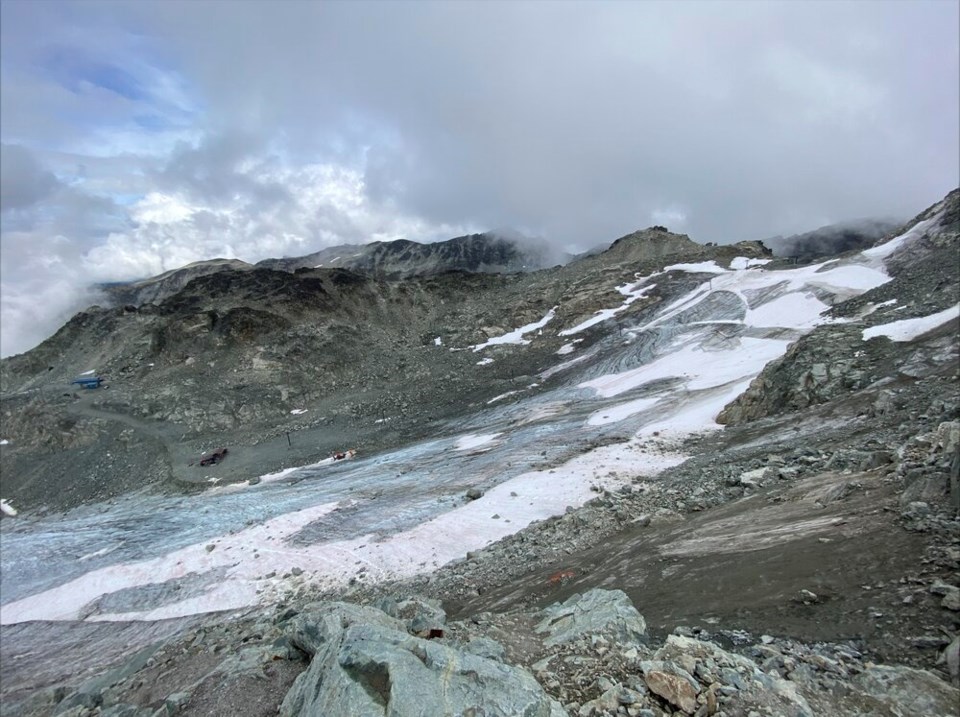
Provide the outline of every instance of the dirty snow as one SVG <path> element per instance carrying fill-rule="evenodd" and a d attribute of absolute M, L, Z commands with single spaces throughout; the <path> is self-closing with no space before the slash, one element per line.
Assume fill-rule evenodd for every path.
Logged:
<path fill-rule="evenodd" d="M 878 336 L 885 336 L 896 342 L 905 342 L 910 341 L 952 320 L 956 320 L 960 315 L 960 303 L 954 306 L 937 313 L 923 317 L 901 320 L 868 328 L 863 330 L 863 341 Z"/>
<path fill-rule="evenodd" d="M 473 350 L 477 352 L 489 346 L 494 345 L 511 344 L 526 345 L 531 342 L 523 338 L 524 335 L 540 329 L 548 323 L 554 318 L 557 307 L 555 306 L 539 321 L 526 325 L 506 334 L 492 338 L 482 344 L 473 346 Z"/>

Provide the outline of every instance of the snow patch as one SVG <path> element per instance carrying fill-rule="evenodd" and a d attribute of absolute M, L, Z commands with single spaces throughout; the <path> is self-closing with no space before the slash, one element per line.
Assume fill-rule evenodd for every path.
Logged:
<path fill-rule="evenodd" d="M 433 342 L 435 346 L 442 346 L 442 337 L 438 336 L 439 337 L 434 338 Z"/>
<path fill-rule="evenodd" d="M 565 344 L 559 349 L 555 353 L 558 355 L 566 355 L 572 353 L 576 348 L 576 344 L 582 342 L 584 339 L 577 339 Z"/>
<path fill-rule="evenodd" d="M 896 342 L 905 342 L 910 341 L 940 326 L 949 321 L 960 318 L 960 304 L 928 316 L 902 320 L 875 326 L 863 330 L 863 341 L 878 336 L 885 336 Z"/>
<path fill-rule="evenodd" d="M 0 439 L 0 445 L 7 445 L 11 442 L 7 439 Z"/>
<path fill-rule="evenodd" d="M 472 347 L 475 353 L 489 346 L 507 344 L 527 345 L 531 342 L 523 338 L 524 335 L 540 329 L 548 323 L 554 318 L 557 307 L 555 306 L 539 321 L 526 325 L 506 334 L 492 338 L 482 344 L 477 345 Z"/>
<path fill-rule="evenodd" d="M 670 265 L 664 268 L 664 272 L 675 271 L 680 271 L 690 273 L 711 273 L 720 274 L 727 273 L 728 270 L 721 267 L 717 264 L 715 260 L 695 263 L 682 263 Z"/>
<path fill-rule="evenodd" d="M 770 263 L 772 259 L 760 259 L 738 256 L 731 260 L 730 264 L 730 268 L 734 270 L 745 270 L 752 267 L 761 266 Z"/>
<path fill-rule="evenodd" d="M 869 259 L 884 259 L 888 257 L 905 244 L 921 237 L 926 233 L 928 229 L 934 225 L 939 223 L 943 215 L 942 211 L 927 220 L 919 222 L 910 229 L 898 236 L 878 246 L 863 251 L 861 254 Z"/>
<path fill-rule="evenodd" d="M 490 358 L 491 357 L 486 357 L 475 363 L 477 364 L 475 365 L 482 366 L 488 365 L 494 363 L 494 359 Z"/>
<path fill-rule="evenodd" d="M 14 517 L 18 515 L 18 511 L 6 500 L 0 499 L 0 512 L 10 517 Z"/>
<path fill-rule="evenodd" d="M 290 410 L 290 414 L 295 415 L 300 415 L 305 413 L 309 410 L 307 409 L 298 408 L 296 409 L 292 409 Z"/>

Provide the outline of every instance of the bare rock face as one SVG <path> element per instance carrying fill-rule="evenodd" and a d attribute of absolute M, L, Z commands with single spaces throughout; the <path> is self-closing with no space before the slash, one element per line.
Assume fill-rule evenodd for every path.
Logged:
<path fill-rule="evenodd" d="M 877 699 L 896 714 L 928 715 L 930 717 L 953 717 L 960 704 L 960 692 L 929 672 L 901 666 L 872 666 L 855 678 L 854 683 L 867 694 Z"/>
<path fill-rule="evenodd" d="M 309 669 L 298 677 L 281 705 L 280 717 L 303 715 L 350 715 L 354 717 L 382 717 L 389 715 L 481 714 L 490 716 L 561 717 L 564 713 L 560 705 L 549 698 L 533 677 L 525 670 L 454 647 L 408 635 L 403 623 L 375 609 L 334 602 L 297 617 L 293 631 L 295 644 L 313 656 Z"/>
<path fill-rule="evenodd" d="M 686 713 L 691 714 L 697 709 L 697 696 L 700 691 L 700 687 L 696 680 L 682 669 L 668 663 L 658 662 L 646 662 L 641 664 L 644 674 L 645 683 L 649 689 Z"/>
<path fill-rule="evenodd" d="M 564 602 L 549 606 L 542 611 L 544 618 L 536 628 L 537 633 L 546 634 L 545 645 L 557 645 L 572 641 L 584 635 L 599 633 L 609 633 L 622 644 L 643 642 L 646 632 L 646 623 L 643 617 L 635 608 L 627 595 L 622 590 L 610 590 L 594 589 L 585 593 L 574 595 Z"/>

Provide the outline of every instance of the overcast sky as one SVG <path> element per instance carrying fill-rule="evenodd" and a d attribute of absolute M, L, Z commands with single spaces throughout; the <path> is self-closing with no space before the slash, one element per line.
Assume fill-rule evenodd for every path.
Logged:
<path fill-rule="evenodd" d="M 54 331 L 71 313 L 95 298 L 82 289 L 91 282 L 133 279 L 211 257 L 261 258 L 303 254 L 329 245 L 399 238 L 430 241 L 500 226 L 544 237 L 566 249 L 587 248 L 652 224 L 664 224 L 699 241 L 727 242 L 793 233 L 856 217 L 911 217 L 960 183 L 958 5 L 955 0 L 887 2 L 535 2 L 176 2 L 3 2 L 0 26 L 0 67 L 2 355 L 25 351 Z"/>

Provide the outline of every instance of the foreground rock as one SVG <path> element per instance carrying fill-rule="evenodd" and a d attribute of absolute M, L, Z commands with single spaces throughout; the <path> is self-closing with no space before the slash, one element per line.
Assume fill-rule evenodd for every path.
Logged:
<path fill-rule="evenodd" d="M 280 716 L 313 715 L 350 715 L 354 717 L 379 717 L 385 715 L 493 715 L 535 717 L 557 717 L 563 714 L 560 705 L 550 699 L 532 676 L 524 670 L 450 646 L 409 635 L 403 623 L 375 609 L 337 603 L 325 605 L 295 620 L 294 643 L 312 656 L 310 668 L 298 678 L 280 708 Z"/>
<path fill-rule="evenodd" d="M 48 686 L 23 703 L 4 702 L 2 715 L 33 717 L 51 715 L 131 717 L 220 716 L 429 717 L 437 715 L 572 717 L 649 717 L 782 715 L 786 717 L 852 717 L 862 715 L 948 717 L 956 714 L 960 691 L 929 671 L 870 662 L 852 642 L 810 644 L 764 635 L 757 641 L 745 632 L 681 627 L 661 641 L 646 634 L 645 620 L 622 591 L 595 589 L 541 609 L 531 608 L 503 613 L 484 613 L 450 623 L 433 601 L 405 594 L 379 601 L 380 608 L 343 602 L 317 602 L 233 621 L 213 620 L 181 637 L 142 652 L 102 676 L 73 685 Z M 442 625 L 429 628 L 430 640 L 411 633 L 423 624 Z"/>

